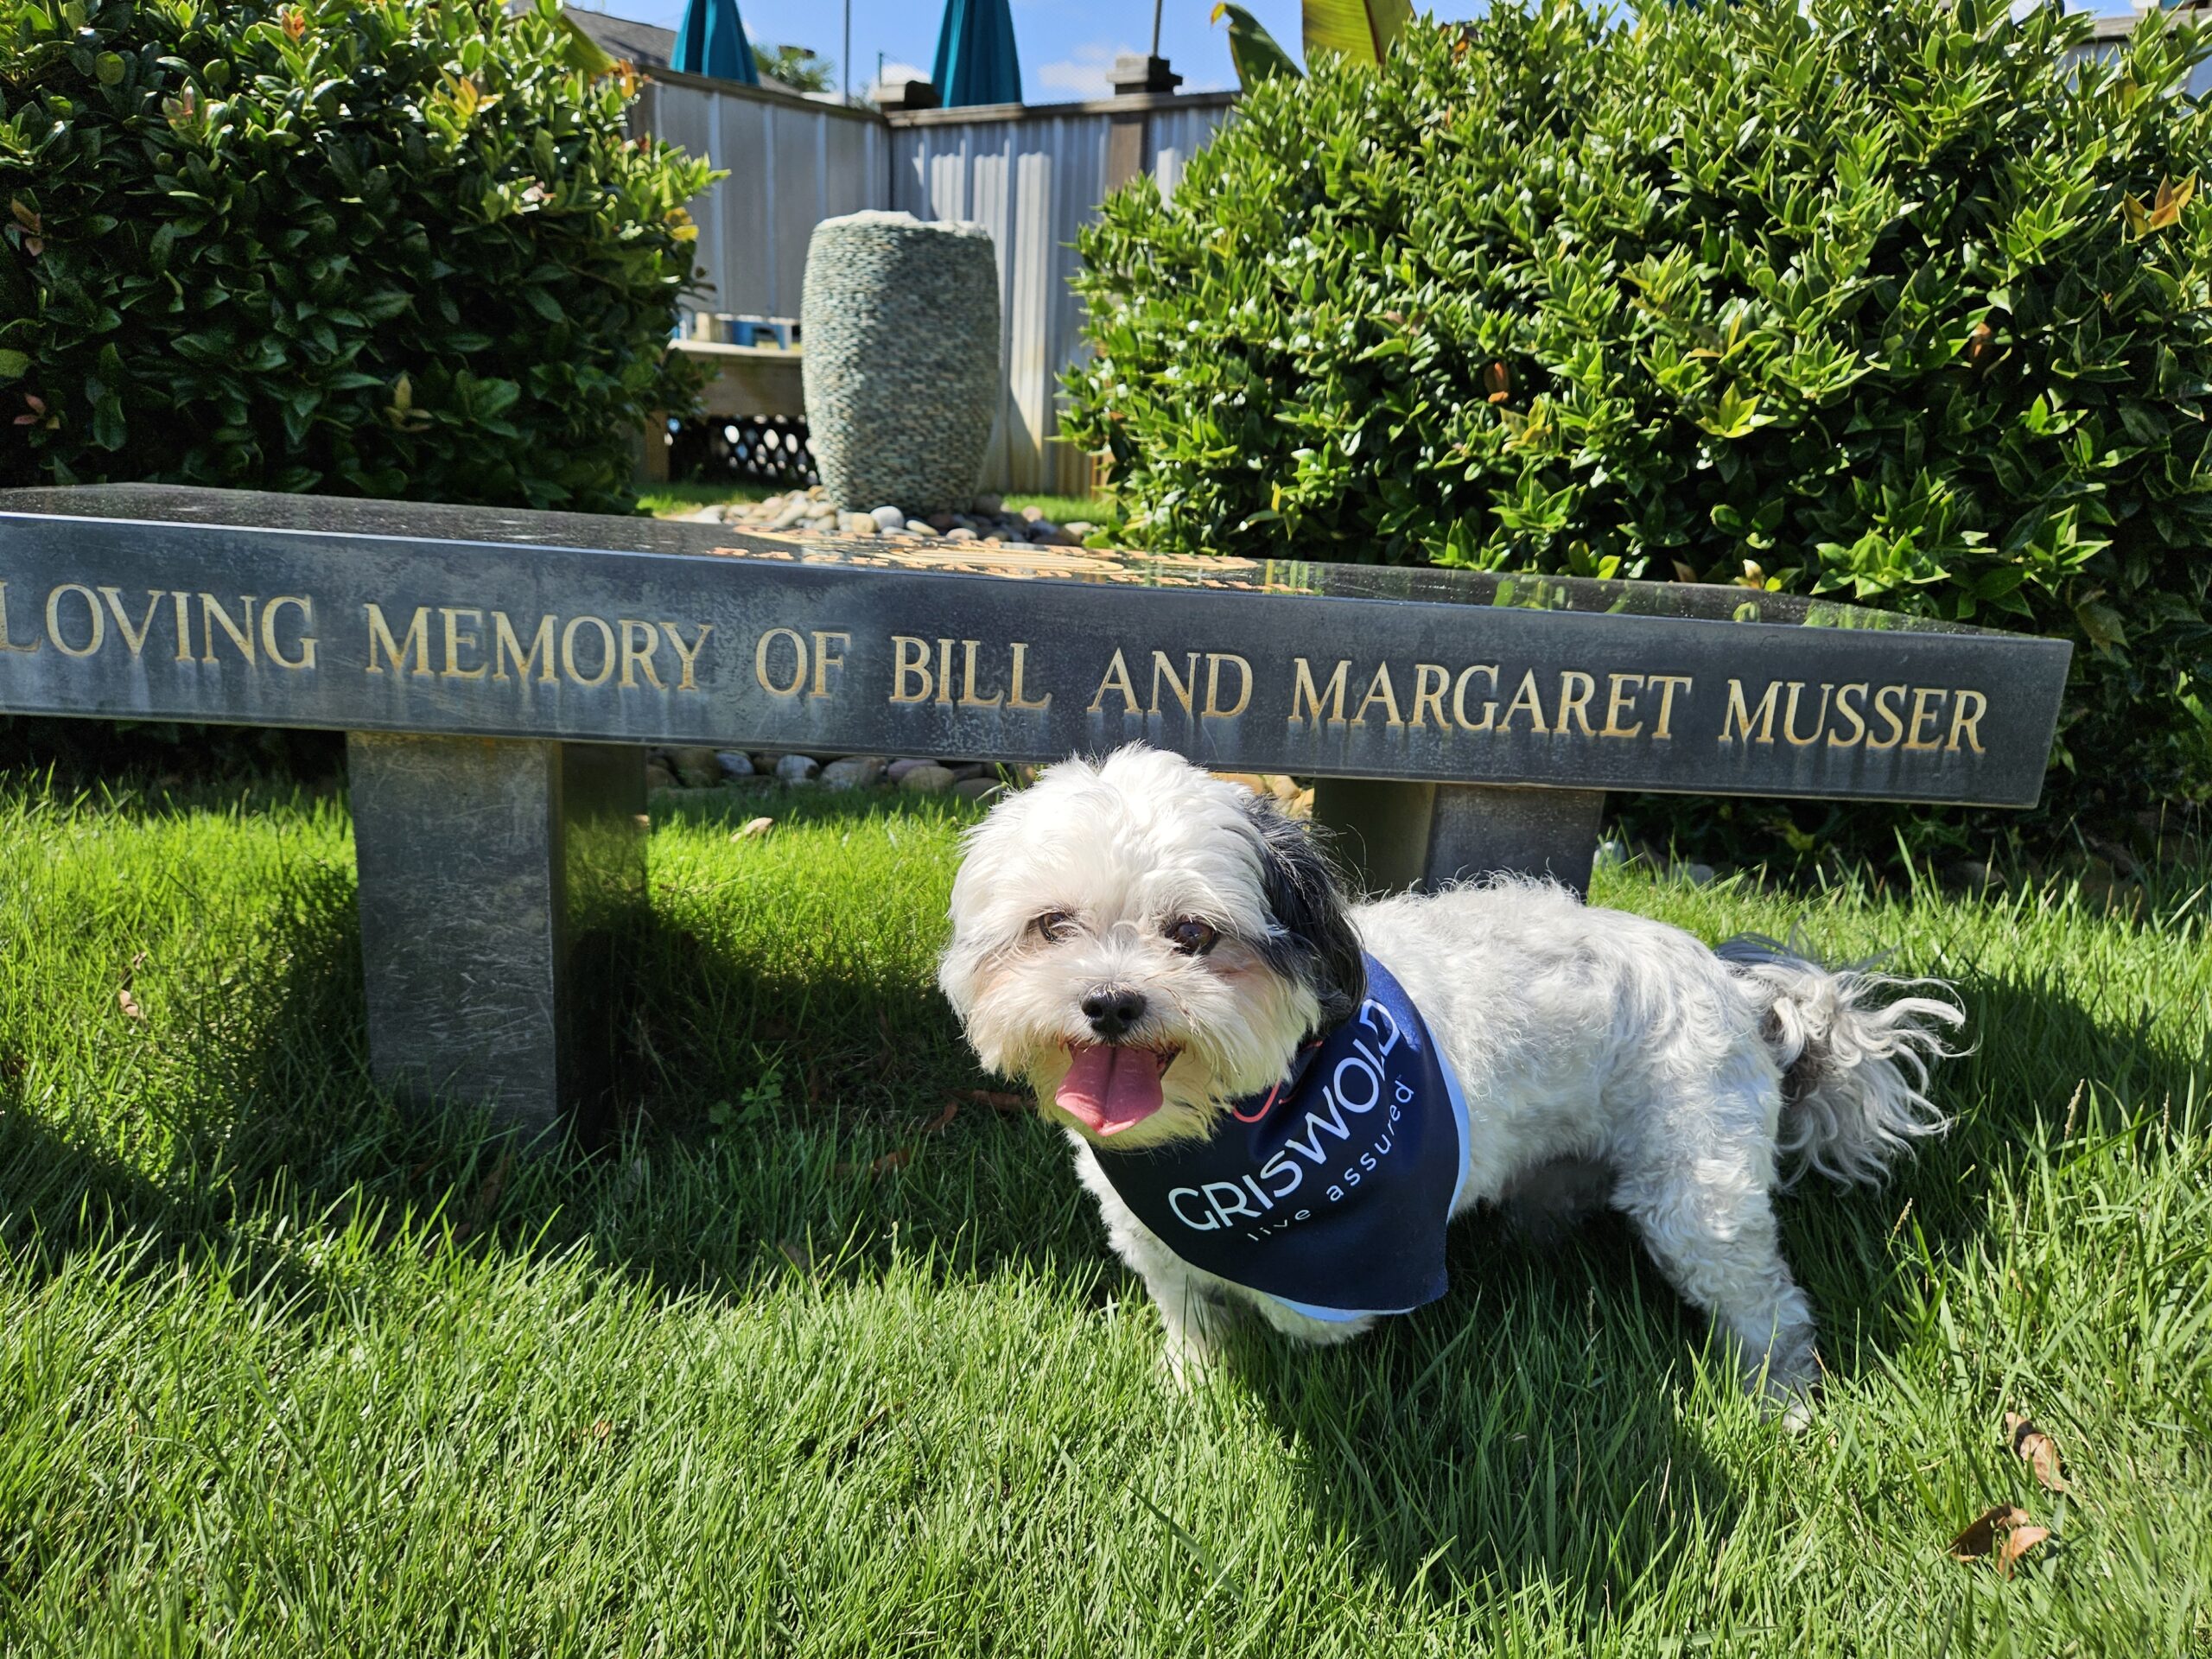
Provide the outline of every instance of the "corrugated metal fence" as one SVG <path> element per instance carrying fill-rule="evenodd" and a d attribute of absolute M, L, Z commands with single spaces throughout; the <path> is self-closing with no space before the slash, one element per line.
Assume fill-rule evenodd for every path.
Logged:
<path fill-rule="evenodd" d="M 981 221 L 994 238 L 1000 270 L 1005 385 L 985 472 L 995 489 L 1084 493 L 1090 484 L 1090 458 L 1056 442 L 1058 375 L 1084 351 L 1081 305 L 1069 284 L 1078 261 L 1071 243 L 1109 191 L 1141 170 L 1151 173 L 1171 194 L 1189 157 L 1226 116 L 1232 101 L 1226 94 L 1186 98 L 1133 97 L 1087 105 L 901 113 L 892 117 L 891 207 L 924 219 Z"/>
<path fill-rule="evenodd" d="M 702 308 L 737 315 L 797 315 L 810 230 L 819 219 L 871 207 L 908 211 L 923 219 L 979 220 L 994 238 L 1000 274 L 1006 384 L 986 466 L 987 488 L 1084 493 L 1090 483 L 1089 458 L 1055 442 L 1058 373 L 1084 351 L 1081 308 L 1071 289 L 1076 234 L 1110 190 L 1144 170 L 1172 194 L 1190 156 L 1228 115 L 1234 95 L 1141 96 L 1053 106 L 1008 106 L 877 115 L 657 69 L 641 99 L 634 123 L 730 173 L 691 206 L 700 227 L 699 259 L 713 287 Z"/>
<path fill-rule="evenodd" d="M 888 204 L 892 136 L 879 115 L 663 70 L 653 70 L 632 119 L 634 130 L 652 132 L 729 174 L 690 205 L 699 228 L 698 258 L 711 289 L 700 297 L 700 308 L 720 313 L 794 316 L 798 315 L 807 246 L 814 225 L 822 219 Z"/>

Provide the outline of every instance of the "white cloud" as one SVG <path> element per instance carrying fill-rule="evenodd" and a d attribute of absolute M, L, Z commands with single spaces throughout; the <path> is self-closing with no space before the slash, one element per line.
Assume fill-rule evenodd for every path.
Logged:
<path fill-rule="evenodd" d="M 1125 44 L 1111 47 L 1095 42 L 1077 48 L 1072 56 L 1041 65 L 1036 74 L 1040 87 L 1064 93 L 1074 100 L 1103 99 L 1112 95 L 1111 73 L 1115 59 L 1121 54 L 1138 54 L 1139 48 Z"/>

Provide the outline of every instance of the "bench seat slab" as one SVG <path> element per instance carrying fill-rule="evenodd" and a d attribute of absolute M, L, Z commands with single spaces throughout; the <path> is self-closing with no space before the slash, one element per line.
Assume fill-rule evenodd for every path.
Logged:
<path fill-rule="evenodd" d="M 625 948 L 639 924 L 645 904 L 645 791 L 643 751 L 631 746 L 349 733 L 346 760 L 355 835 L 372 1071 L 380 1084 L 413 1098 L 485 1105 L 532 1135 L 569 1122 L 589 1133 L 610 1096 Z"/>

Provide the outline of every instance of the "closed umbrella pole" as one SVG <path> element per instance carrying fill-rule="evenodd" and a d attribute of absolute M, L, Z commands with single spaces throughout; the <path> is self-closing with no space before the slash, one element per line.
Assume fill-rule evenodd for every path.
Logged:
<path fill-rule="evenodd" d="M 735 0 L 689 0 L 678 30 L 671 67 L 683 73 L 759 86 L 760 78 Z"/>
<path fill-rule="evenodd" d="M 947 0 L 931 77 L 946 107 L 1020 103 L 1022 99 L 1020 73 L 1008 0 Z"/>

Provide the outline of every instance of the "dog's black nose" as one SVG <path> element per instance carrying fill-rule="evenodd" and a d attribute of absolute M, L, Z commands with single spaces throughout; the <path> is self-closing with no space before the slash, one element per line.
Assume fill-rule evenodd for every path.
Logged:
<path fill-rule="evenodd" d="M 1142 1018 L 1147 1006 L 1143 995 L 1128 987 L 1104 986 L 1094 988 L 1083 1000 L 1080 1005 L 1092 1028 L 1102 1039 L 1111 1042 L 1120 1039 Z"/>

